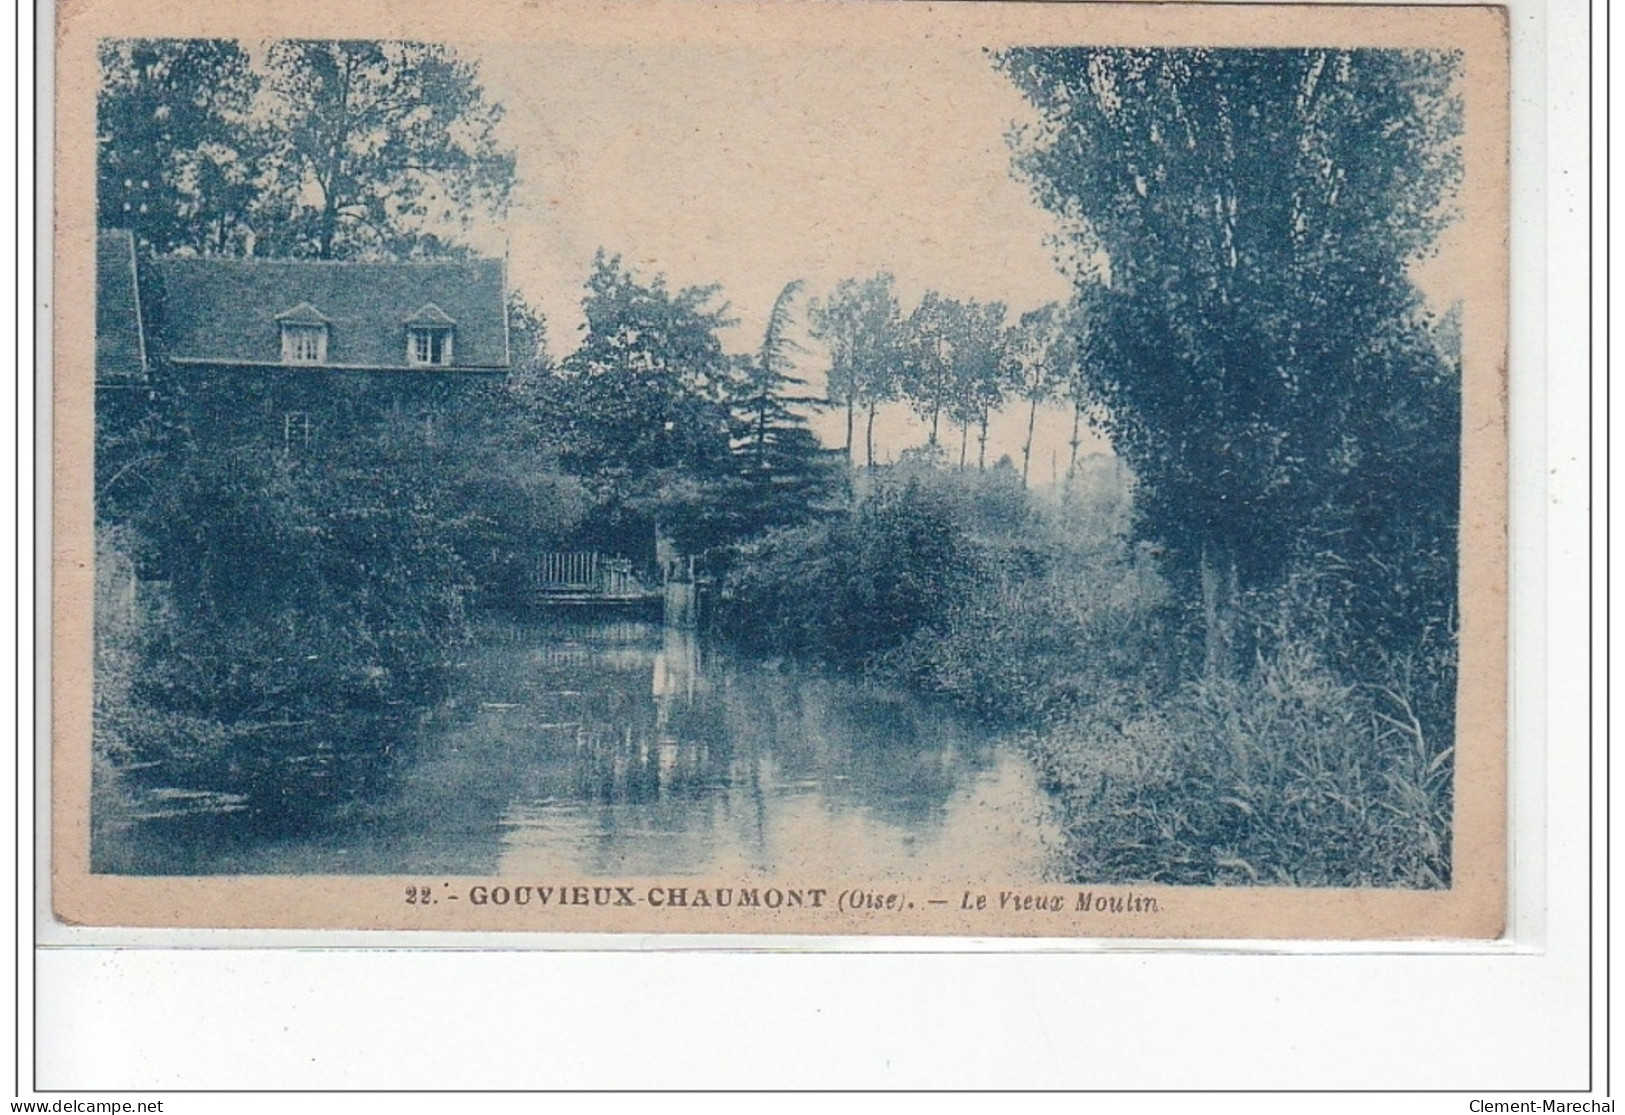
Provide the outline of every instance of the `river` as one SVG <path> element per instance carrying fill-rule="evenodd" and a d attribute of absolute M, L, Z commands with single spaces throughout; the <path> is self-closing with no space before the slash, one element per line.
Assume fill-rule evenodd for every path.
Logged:
<path fill-rule="evenodd" d="M 561 618 L 489 625 L 458 671 L 450 698 L 421 720 L 389 727 L 390 776 L 338 802 L 325 804 L 309 825 L 268 829 L 236 799 L 185 786 L 148 786 L 136 808 L 98 836 L 100 869 L 139 874 L 390 874 L 639 876 L 759 873 L 955 881 L 1037 882 L 1053 877 L 1061 840 L 1053 809 L 1025 755 L 1011 741 L 942 707 L 890 689 L 735 654 L 685 629 L 609 618 Z"/>

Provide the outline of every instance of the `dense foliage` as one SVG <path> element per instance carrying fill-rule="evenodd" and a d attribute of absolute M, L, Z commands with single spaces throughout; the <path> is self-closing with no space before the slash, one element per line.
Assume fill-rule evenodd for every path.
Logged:
<path fill-rule="evenodd" d="M 108 39 L 100 48 L 102 83 L 98 100 L 98 216 L 103 227 L 131 228 L 141 246 L 157 252 L 331 258 L 442 254 L 461 240 L 474 220 L 502 214 L 513 184 L 514 158 L 496 139 L 501 110 L 486 98 L 474 66 L 443 45 L 378 41 L 278 41 L 257 61 L 233 40 Z"/>
<path fill-rule="evenodd" d="M 412 720 L 437 701 L 471 632 L 473 609 L 511 606 L 524 598 L 531 554 L 571 538 L 588 505 L 579 481 L 562 473 L 526 418 L 523 401 L 501 381 L 467 382 L 450 391 L 412 391 L 372 382 L 336 393 L 330 380 L 310 385 L 308 398 L 279 401 L 300 417 L 285 429 L 254 432 L 238 416 L 261 411 L 240 377 L 222 383 L 161 372 L 143 406 L 98 407 L 98 440 L 123 466 L 97 510 L 110 564 L 129 563 L 129 589 L 98 607 L 99 665 L 123 677 L 124 705 L 98 722 L 104 743 L 150 777 L 204 784 L 222 792 L 256 791 L 252 807 L 277 824 L 302 817 L 314 789 L 338 796 L 374 779 Z M 293 761 L 302 754 L 340 765 L 346 774 Z M 102 638 L 122 626 L 127 635 L 117 648 Z M 122 655 L 122 669 L 103 653 Z"/>
<path fill-rule="evenodd" d="M 140 242 L 161 253 L 184 248 L 220 253 L 238 250 L 246 216 L 256 201 L 258 169 L 242 152 L 248 141 L 250 109 L 261 83 L 239 43 L 222 40 L 114 40 L 103 43 L 100 52 L 102 83 L 97 104 L 98 161 L 97 196 L 99 226 L 134 230 Z"/>
<path fill-rule="evenodd" d="M 1453 585 L 1459 418 L 1459 361 L 1407 273 L 1453 216 L 1449 203 L 1460 176 L 1454 57 L 1403 51 L 1022 49 L 1004 55 L 1003 68 L 1043 114 L 1044 123 L 1024 137 L 1020 162 L 1042 202 L 1066 221 L 1068 258 L 1093 307 L 1093 355 L 1082 371 L 1114 446 L 1138 476 L 1137 513 L 1142 533 L 1162 543 L 1171 572 L 1205 592 L 1210 665 L 1219 667 L 1241 650 L 1232 611 L 1240 593 L 1273 589 L 1296 563 L 1335 571 L 1329 597 L 1348 601 L 1348 620 L 1369 635 L 1414 639 L 1448 619 Z"/>
<path fill-rule="evenodd" d="M 662 276 L 641 280 L 616 257 L 599 253 L 584 297 L 585 334 L 580 345 L 551 375 L 534 382 L 535 416 L 540 430 L 558 447 L 562 467 L 581 479 L 594 502 L 583 544 L 648 562 L 660 536 L 688 555 L 718 554 L 735 541 L 814 513 L 842 495 L 844 479 L 807 425 L 805 411 L 818 401 L 799 393 L 804 381 L 796 374 L 796 344 L 788 334 L 791 303 L 801 284 L 789 283 L 777 301 L 758 352 L 743 357 L 725 353 L 717 333 L 732 322 L 716 303 L 715 286 L 669 290 Z"/>
<path fill-rule="evenodd" d="M 720 622 L 740 643 L 771 651 L 790 651 L 836 665 L 861 666 L 894 649 L 939 621 L 977 575 L 980 556 L 946 491 L 926 477 L 914 477 L 901 484 L 884 483 L 848 516 L 768 533 L 742 548 L 720 604 Z"/>

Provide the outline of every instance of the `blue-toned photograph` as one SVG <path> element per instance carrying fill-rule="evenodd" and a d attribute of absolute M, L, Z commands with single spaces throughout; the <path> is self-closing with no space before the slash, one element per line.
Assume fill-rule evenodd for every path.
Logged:
<path fill-rule="evenodd" d="M 1452 887 L 1462 478 L 1463 55 L 1449 50 L 975 47 L 947 37 L 931 48 L 841 45 L 803 66 L 767 45 L 102 39 L 96 109 L 94 696 L 90 871 L 110 876 L 852 877 L 958 883 L 1445 889 Z"/>

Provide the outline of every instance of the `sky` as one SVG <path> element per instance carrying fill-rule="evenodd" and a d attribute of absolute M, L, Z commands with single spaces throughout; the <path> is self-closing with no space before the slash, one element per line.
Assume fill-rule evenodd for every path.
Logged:
<path fill-rule="evenodd" d="M 1014 124 L 1034 119 L 1030 107 L 980 50 L 943 39 L 930 48 L 792 51 L 767 47 L 564 45 L 489 46 L 472 52 L 488 94 L 506 108 L 501 135 L 516 153 L 519 180 L 505 227 L 475 246 L 508 256 L 510 282 L 546 315 L 554 355 L 571 352 L 580 341 L 582 290 L 596 250 L 617 254 L 644 278 L 664 275 L 671 287 L 717 284 L 738 324 L 723 335 L 724 347 L 740 353 L 755 348 L 774 300 L 788 281 L 805 280 L 798 311 L 842 280 L 892 271 L 906 313 L 928 288 L 953 297 L 1004 301 L 1011 316 L 1071 294 L 1046 240 L 1058 227 L 1012 172 L 1007 134 Z M 1043 484 L 1067 467 L 1071 407 L 1041 410 L 1033 453 L 1033 481 Z M 926 427 L 895 405 L 877 425 L 877 458 L 884 460 L 926 440 Z M 1019 461 L 1027 420 L 1025 406 L 1011 406 L 992 423 L 988 460 L 1007 453 Z M 825 355 L 810 339 L 801 370 L 820 387 Z M 815 426 L 830 445 L 844 440 L 844 417 L 829 412 Z M 1087 434 L 1083 453 L 1106 451 L 1106 443 Z M 957 431 L 942 438 L 958 450 Z"/>

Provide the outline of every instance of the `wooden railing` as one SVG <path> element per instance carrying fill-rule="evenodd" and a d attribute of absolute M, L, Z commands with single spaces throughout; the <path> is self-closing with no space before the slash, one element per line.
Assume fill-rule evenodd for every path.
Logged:
<path fill-rule="evenodd" d="M 544 590 L 549 589 L 588 591 L 597 591 L 599 586 L 599 571 L 601 556 L 595 552 L 554 552 L 541 555 L 536 578 L 537 587 Z"/>
<path fill-rule="evenodd" d="M 646 591 L 633 573 L 631 560 L 619 557 L 607 557 L 596 552 L 550 552 L 541 555 L 533 579 L 534 588 L 544 596 L 595 596 L 614 599 L 646 595 Z"/>

